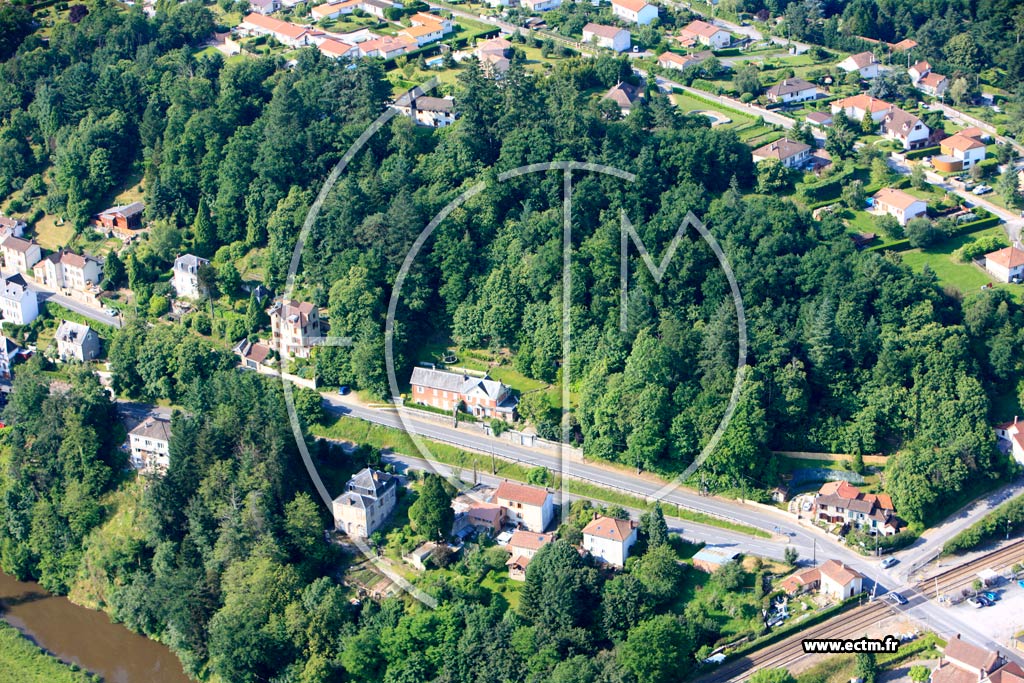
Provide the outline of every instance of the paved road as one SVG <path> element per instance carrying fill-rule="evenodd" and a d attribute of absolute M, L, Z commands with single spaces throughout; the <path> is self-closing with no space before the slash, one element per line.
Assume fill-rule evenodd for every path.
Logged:
<path fill-rule="evenodd" d="M 666 520 L 670 532 L 676 533 L 690 542 L 711 544 L 736 547 L 738 552 L 752 552 L 768 557 L 781 560 L 784 556 L 785 545 L 773 540 L 754 538 L 746 534 L 732 532 L 718 527 L 701 524 L 666 515 Z M 396 453 L 389 453 L 382 456 L 383 461 L 394 464 L 400 469 L 409 469 L 421 471 L 435 471 L 445 476 L 451 476 L 456 468 L 439 464 L 435 466 L 420 458 Z M 496 486 L 502 481 L 501 477 L 494 476 L 486 472 L 479 472 L 475 482 Z M 636 508 L 625 507 L 633 518 L 637 520 L 644 511 Z M 563 502 L 570 502 L 585 498 L 577 495 L 566 494 Z M 471 474 L 462 468 L 460 473 L 464 480 Z"/>
<path fill-rule="evenodd" d="M 30 277 L 25 276 L 29 289 L 37 293 L 40 303 L 51 301 L 65 308 L 97 322 L 119 328 L 123 325 L 120 316 L 110 316 L 100 307 L 91 306 L 72 298 L 59 293 L 34 281 Z"/>

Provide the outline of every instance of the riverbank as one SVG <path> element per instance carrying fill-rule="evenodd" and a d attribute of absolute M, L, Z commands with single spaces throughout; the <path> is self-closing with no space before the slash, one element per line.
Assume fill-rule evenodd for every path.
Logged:
<path fill-rule="evenodd" d="M 0 620 L 0 682 L 37 683 L 86 683 L 102 680 L 73 667 L 65 664 L 38 647 L 15 628 Z"/>

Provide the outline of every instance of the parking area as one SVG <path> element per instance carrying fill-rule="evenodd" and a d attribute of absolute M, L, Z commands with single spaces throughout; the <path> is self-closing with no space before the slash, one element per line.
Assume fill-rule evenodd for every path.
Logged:
<path fill-rule="evenodd" d="M 974 607 L 967 601 L 946 608 L 956 612 L 957 617 L 978 631 L 1001 643 L 1005 643 L 1016 633 L 1024 629 L 1024 588 L 1020 587 L 1016 581 L 1004 581 L 999 586 L 985 590 L 993 593 L 999 598 L 992 606 Z"/>

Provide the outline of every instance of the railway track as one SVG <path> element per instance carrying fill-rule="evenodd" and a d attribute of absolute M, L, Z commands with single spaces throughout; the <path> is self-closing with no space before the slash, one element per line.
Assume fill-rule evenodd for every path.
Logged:
<path fill-rule="evenodd" d="M 916 587 L 920 592 L 930 598 L 934 599 L 936 595 L 952 594 L 966 588 L 970 588 L 977 576 L 977 572 L 982 569 L 988 568 L 1002 574 L 1016 563 L 1024 563 L 1024 539 L 960 566 L 919 582 Z"/>
<path fill-rule="evenodd" d="M 881 600 L 877 600 L 847 611 L 812 627 L 803 630 L 779 642 L 764 647 L 736 660 L 727 663 L 699 679 L 701 683 L 737 682 L 745 681 L 758 670 L 769 668 L 787 668 L 807 655 L 803 651 L 802 642 L 807 639 L 828 638 L 832 639 L 857 638 L 865 635 L 867 631 L 880 621 L 893 615 L 890 606 Z"/>

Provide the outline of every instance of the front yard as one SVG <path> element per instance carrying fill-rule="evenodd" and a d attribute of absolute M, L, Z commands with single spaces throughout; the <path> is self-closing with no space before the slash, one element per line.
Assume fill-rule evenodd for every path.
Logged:
<path fill-rule="evenodd" d="M 1006 237 L 1002 227 L 997 226 L 969 235 L 952 238 L 929 248 L 908 250 L 900 255 L 904 262 L 916 271 L 921 271 L 926 264 L 933 271 L 942 285 L 966 295 L 978 291 L 984 286 L 989 285 L 1008 291 L 1019 302 L 1024 301 L 1021 286 L 997 282 L 985 271 L 972 263 L 961 263 L 953 253 L 964 245 L 982 238 L 995 235 Z"/>

